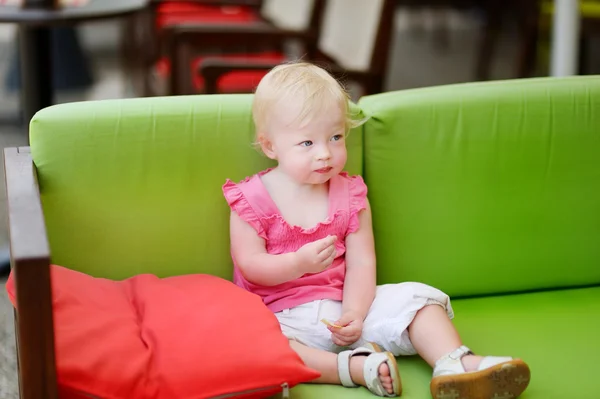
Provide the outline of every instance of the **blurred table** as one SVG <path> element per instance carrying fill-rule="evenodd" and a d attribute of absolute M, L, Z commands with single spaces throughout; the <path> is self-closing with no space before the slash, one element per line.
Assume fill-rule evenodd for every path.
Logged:
<path fill-rule="evenodd" d="M 60 25 L 73 25 L 83 22 L 102 19 L 126 16 L 144 10 L 149 0 L 64 0 L 60 2 L 68 4 L 58 8 L 53 7 L 54 0 L 23 0 L 18 2 L 14 0 L 5 0 L 0 2 L 0 23 L 19 23 L 19 46 L 21 81 L 21 97 L 23 117 L 27 125 L 37 111 L 53 104 L 51 35 L 49 27 Z M 15 3 L 24 3 L 24 5 L 12 5 Z"/>
<path fill-rule="evenodd" d="M 578 70 L 579 33 L 580 27 L 579 0 L 554 0 L 554 14 L 552 40 L 552 49 L 550 71 L 552 76 L 564 76 L 575 75 Z"/>

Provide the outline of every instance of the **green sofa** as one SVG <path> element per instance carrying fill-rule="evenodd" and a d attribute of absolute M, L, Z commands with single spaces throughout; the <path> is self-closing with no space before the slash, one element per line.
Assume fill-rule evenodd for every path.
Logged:
<path fill-rule="evenodd" d="M 350 133 L 348 172 L 362 174 L 369 188 L 378 260 L 378 283 L 421 281 L 442 289 L 452 296 L 456 325 L 466 344 L 477 353 L 521 357 L 531 366 L 531 384 L 522 399 L 600 398 L 600 380 L 594 365 L 600 357 L 600 77 L 588 76 L 462 84 L 385 93 L 361 98 L 357 105 L 370 120 Z M 228 234 L 229 210 L 220 190 L 227 177 L 237 181 L 273 164 L 252 148 L 251 95 L 210 95 L 100 101 L 58 105 L 40 111 L 31 122 L 30 148 L 5 150 L 12 245 L 21 305 L 19 345 L 22 383 L 29 391 L 28 397 L 46 397 L 43 390 L 30 387 L 52 383 L 52 335 L 40 333 L 49 327 L 48 249 L 54 263 L 95 275 L 118 280 L 144 272 L 164 276 L 192 273 L 208 273 L 230 279 L 232 274 Z M 429 398 L 430 367 L 417 357 L 399 358 L 405 399 Z M 291 398 L 372 398 L 368 390 L 304 384 L 291 389 Z M 31 173 L 31 157 L 36 169 L 42 208 L 35 206 L 36 190 L 23 183 Z M 34 217 L 43 210 L 44 226 Z"/>

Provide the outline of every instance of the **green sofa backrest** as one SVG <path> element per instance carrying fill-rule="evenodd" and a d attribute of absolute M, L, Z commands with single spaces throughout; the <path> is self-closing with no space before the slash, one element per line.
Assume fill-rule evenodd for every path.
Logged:
<path fill-rule="evenodd" d="M 464 296 L 600 284 L 600 77 L 575 77 L 559 79 L 538 79 L 454 85 L 379 94 L 361 99 L 359 105 L 371 119 L 364 127 L 365 147 L 365 179 L 369 188 L 376 242 L 379 282 L 420 281 L 439 287 L 454 296 Z"/>
<path fill-rule="evenodd" d="M 229 210 L 220 190 L 226 178 L 238 181 L 273 164 L 252 147 L 254 133 L 251 115 L 251 95 L 229 95 L 224 96 L 192 96 L 99 101 L 57 105 L 38 112 L 31 122 L 30 135 L 31 152 L 37 171 L 53 263 L 101 277 L 119 279 L 141 273 L 152 273 L 162 276 L 190 273 L 208 273 L 231 279 L 232 265 L 229 250 Z M 349 155 L 348 172 L 362 173 L 362 128 L 354 130 L 349 139 Z"/>

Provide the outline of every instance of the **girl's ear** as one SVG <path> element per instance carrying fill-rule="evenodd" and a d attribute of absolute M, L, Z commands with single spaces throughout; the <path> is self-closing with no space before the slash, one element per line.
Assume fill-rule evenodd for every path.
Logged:
<path fill-rule="evenodd" d="M 258 135 L 258 141 L 260 145 L 261 149 L 265 155 L 271 159 L 277 160 L 276 155 L 274 151 L 272 143 L 263 132 Z"/>

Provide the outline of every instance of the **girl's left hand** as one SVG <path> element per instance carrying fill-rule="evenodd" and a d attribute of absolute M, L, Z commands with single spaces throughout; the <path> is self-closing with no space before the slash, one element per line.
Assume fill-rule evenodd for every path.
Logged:
<path fill-rule="evenodd" d="M 332 341 L 339 346 L 348 346 L 358 341 L 362 334 L 363 325 L 363 321 L 361 317 L 351 312 L 345 312 L 334 324 L 339 326 L 343 326 L 342 328 L 330 326 L 327 327 L 332 334 Z"/>

